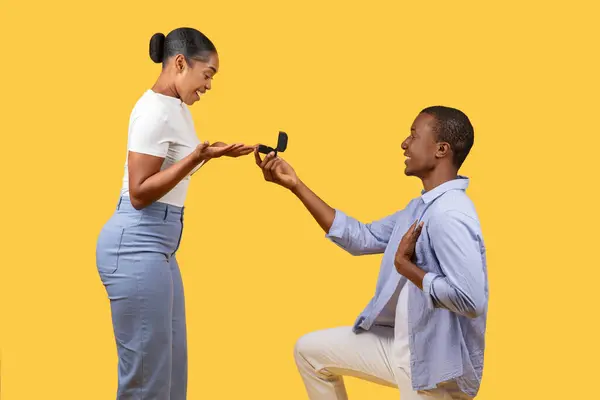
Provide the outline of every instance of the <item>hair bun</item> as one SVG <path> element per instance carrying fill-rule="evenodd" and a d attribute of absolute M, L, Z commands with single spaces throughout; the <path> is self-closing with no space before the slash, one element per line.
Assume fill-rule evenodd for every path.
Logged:
<path fill-rule="evenodd" d="M 149 53 L 151 58 L 153 62 L 157 63 L 161 63 L 164 58 L 164 53 L 165 35 L 161 33 L 155 33 L 152 37 L 150 41 Z"/>

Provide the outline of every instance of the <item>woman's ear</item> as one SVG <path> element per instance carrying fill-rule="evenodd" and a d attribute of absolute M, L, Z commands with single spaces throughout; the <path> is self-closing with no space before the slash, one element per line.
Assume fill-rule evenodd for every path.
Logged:
<path fill-rule="evenodd" d="M 178 54 L 174 59 L 176 70 L 176 72 L 180 73 L 184 71 L 186 64 L 184 55 Z"/>

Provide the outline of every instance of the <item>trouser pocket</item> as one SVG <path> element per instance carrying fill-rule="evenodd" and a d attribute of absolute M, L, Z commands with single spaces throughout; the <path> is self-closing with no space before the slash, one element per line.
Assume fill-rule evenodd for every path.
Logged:
<path fill-rule="evenodd" d="M 108 224 L 102 230 L 97 240 L 96 253 L 96 264 L 100 274 L 114 274 L 118 267 L 119 256 L 124 230 L 124 228 L 115 226 Z"/>
<path fill-rule="evenodd" d="M 179 235 L 175 249 L 172 254 L 173 255 L 176 253 L 180 246 L 181 240 L 182 240 L 183 228 L 183 215 L 180 220 L 180 224 Z"/>

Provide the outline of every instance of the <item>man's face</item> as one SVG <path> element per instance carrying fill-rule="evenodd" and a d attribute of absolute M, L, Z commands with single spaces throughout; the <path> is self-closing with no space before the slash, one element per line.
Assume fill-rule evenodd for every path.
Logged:
<path fill-rule="evenodd" d="M 405 174 L 408 176 L 415 176 L 422 178 L 435 168 L 437 161 L 436 154 L 438 150 L 437 139 L 434 129 L 436 122 L 435 118 L 431 115 L 422 113 L 418 115 L 411 127 L 411 134 L 403 141 L 402 146 L 406 158 L 405 163 Z"/>

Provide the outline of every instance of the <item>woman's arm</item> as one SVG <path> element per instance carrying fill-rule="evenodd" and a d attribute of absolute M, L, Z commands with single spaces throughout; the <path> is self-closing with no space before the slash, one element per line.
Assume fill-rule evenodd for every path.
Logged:
<path fill-rule="evenodd" d="M 130 200 L 134 208 L 141 209 L 151 204 L 169 192 L 195 168 L 202 163 L 205 163 L 212 158 L 218 158 L 231 152 L 235 153 L 245 146 L 240 144 L 209 146 L 207 141 L 197 147 L 194 151 L 180 161 L 161 171 L 160 169 L 164 161 L 164 157 L 161 157 L 129 151 L 128 156 L 129 190 Z"/>

